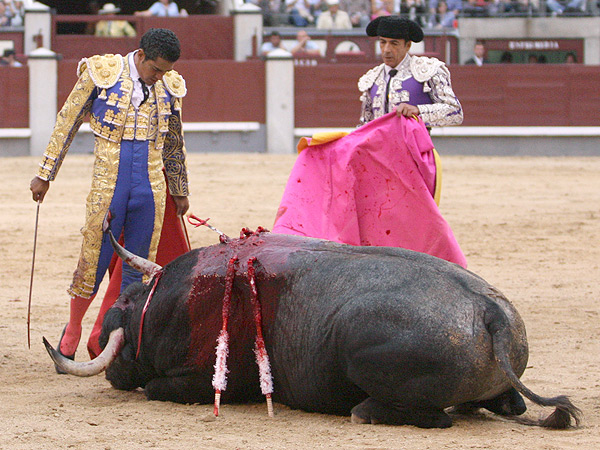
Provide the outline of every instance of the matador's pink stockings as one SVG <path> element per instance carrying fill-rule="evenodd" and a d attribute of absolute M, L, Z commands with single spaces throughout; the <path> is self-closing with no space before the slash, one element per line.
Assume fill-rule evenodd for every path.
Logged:
<path fill-rule="evenodd" d="M 82 329 L 82 321 L 84 316 L 95 296 L 95 294 L 89 298 L 85 298 L 77 296 L 71 298 L 70 307 L 70 318 L 60 342 L 60 351 L 63 355 L 68 356 L 74 355 L 80 340 Z"/>

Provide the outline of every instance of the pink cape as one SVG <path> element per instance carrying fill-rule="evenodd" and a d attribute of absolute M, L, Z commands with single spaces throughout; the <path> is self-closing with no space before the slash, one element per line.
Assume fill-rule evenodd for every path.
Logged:
<path fill-rule="evenodd" d="M 424 124 L 419 120 L 396 117 L 393 112 L 363 126 L 339 139 L 319 145 L 308 146 L 300 153 L 288 180 L 272 231 L 278 233 L 315 237 L 352 245 L 401 247 L 432 255 L 466 267 L 466 260 L 448 224 L 441 215 L 433 196 L 435 190 L 436 172 L 433 144 Z"/>

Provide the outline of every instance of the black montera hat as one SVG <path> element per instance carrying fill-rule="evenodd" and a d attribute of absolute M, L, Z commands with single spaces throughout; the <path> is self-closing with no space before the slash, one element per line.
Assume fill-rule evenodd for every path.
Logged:
<path fill-rule="evenodd" d="M 421 27 L 416 22 L 399 16 L 392 15 L 390 16 L 380 16 L 369 23 L 366 28 L 366 32 L 368 36 L 378 36 L 393 39 L 401 39 L 408 41 L 419 42 L 423 40 L 424 35 Z"/>

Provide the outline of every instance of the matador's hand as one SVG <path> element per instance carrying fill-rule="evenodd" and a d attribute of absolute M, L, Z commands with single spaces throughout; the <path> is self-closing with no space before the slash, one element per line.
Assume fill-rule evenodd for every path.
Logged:
<path fill-rule="evenodd" d="M 396 108 L 396 113 L 398 117 L 403 116 L 407 117 L 418 116 L 420 112 L 417 106 L 412 105 L 404 103 L 400 103 Z"/>
<path fill-rule="evenodd" d="M 173 198 L 176 208 L 176 212 L 178 216 L 182 216 L 188 211 L 189 207 L 189 201 L 187 196 L 173 196 Z"/>
<path fill-rule="evenodd" d="M 36 176 L 31 180 L 30 185 L 30 189 L 32 193 L 32 197 L 34 201 L 38 201 L 42 202 L 45 196 L 45 195 L 49 188 L 50 182 L 42 179 Z"/>

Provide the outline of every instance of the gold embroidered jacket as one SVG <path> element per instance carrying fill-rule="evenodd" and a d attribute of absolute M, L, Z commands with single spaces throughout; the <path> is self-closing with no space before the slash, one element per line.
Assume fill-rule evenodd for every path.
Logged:
<path fill-rule="evenodd" d="M 78 66 L 78 81 L 58 114 L 55 127 L 39 168 L 38 176 L 45 180 L 54 180 L 72 141 L 86 114 L 90 114 L 90 127 L 96 137 L 94 151 L 95 158 L 91 189 L 87 199 L 85 225 L 81 230 L 83 237 L 80 257 L 68 292 L 72 296 L 90 297 L 93 293 L 102 241 L 102 223 L 111 203 L 117 181 L 121 143 L 125 140 L 140 140 L 148 143 L 148 176 L 155 202 L 155 218 L 148 259 L 155 260 L 161 232 L 166 201 L 166 188 L 162 168 L 165 168 L 170 194 L 177 196 L 188 196 L 186 156 L 181 123 L 181 99 L 186 93 L 185 83 L 182 77 L 174 71 L 167 72 L 152 88 L 148 100 L 136 110 L 132 104 L 133 82 L 129 75 L 128 58 L 120 55 L 104 55 L 83 59 Z"/>
<path fill-rule="evenodd" d="M 72 141 L 87 114 L 90 114 L 90 126 L 96 137 L 118 144 L 123 139 L 139 139 L 153 141 L 155 149 L 161 152 L 169 183 L 169 190 L 172 195 L 185 196 L 189 195 L 185 157 L 186 153 L 181 124 L 181 111 L 182 99 L 187 92 L 184 79 L 175 71 L 170 71 L 165 74 L 162 81 L 157 81 L 154 86 L 155 102 L 144 103 L 137 114 L 130 103 L 133 90 L 133 82 L 129 76 L 129 68 L 126 57 L 110 54 L 81 59 L 78 68 L 78 81 L 58 114 L 56 123 L 37 175 L 44 180 L 53 181 L 57 174 Z M 155 104 L 156 110 L 151 109 Z"/>

